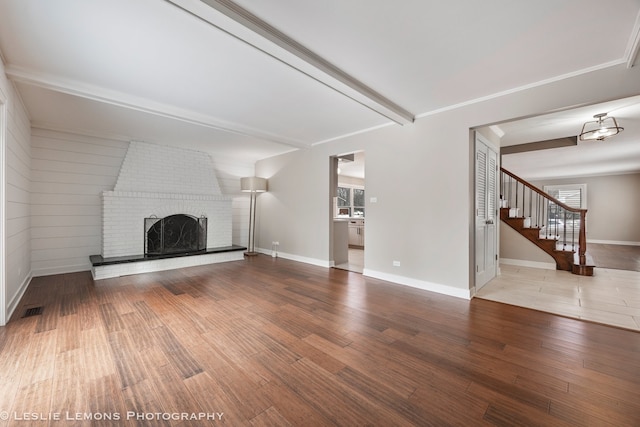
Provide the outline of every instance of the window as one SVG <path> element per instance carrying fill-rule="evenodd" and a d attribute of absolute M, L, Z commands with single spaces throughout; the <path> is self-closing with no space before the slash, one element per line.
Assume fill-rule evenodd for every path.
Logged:
<path fill-rule="evenodd" d="M 544 186 L 544 191 L 548 194 L 564 204 L 574 208 L 587 209 L 586 184 L 569 184 L 567 185 L 556 185 Z M 579 232 L 580 226 L 580 217 L 579 213 L 566 212 L 558 206 L 549 202 L 548 211 L 549 224 L 557 229 L 569 230 L 575 233 Z"/>
<path fill-rule="evenodd" d="M 361 188 L 343 187 L 337 187 L 337 215 L 342 216 L 359 216 L 364 217 L 365 211 L 365 190 Z"/>
<path fill-rule="evenodd" d="M 338 187 L 337 196 L 337 201 L 338 215 L 343 216 L 351 216 L 351 197 L 350 188 L 344 187 Z"/>
<path fill-rule="evenodd" d="M 365 207 L 364 209 L 365 203 L 365 189 L 352 188 L 353 196 L 353 208 L 354 216 L 360 216 L 364 217 Z"/>

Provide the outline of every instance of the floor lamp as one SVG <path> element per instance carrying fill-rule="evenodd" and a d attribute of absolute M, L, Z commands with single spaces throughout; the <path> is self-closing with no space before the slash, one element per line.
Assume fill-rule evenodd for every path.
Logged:
<path fill-rule="evenodd" d="M 256 205 L 256 197 L 258 193 L 267 191 L 267 181 L 265 178 L 255 177 L 246 177 L 241 179 L 241 192 L 250 192 L 250 208 L 249 229 L 248 250 L 243 254 L 246 256 L 254 256 L 258 254 L 255 250 L 255 227 Z"/>

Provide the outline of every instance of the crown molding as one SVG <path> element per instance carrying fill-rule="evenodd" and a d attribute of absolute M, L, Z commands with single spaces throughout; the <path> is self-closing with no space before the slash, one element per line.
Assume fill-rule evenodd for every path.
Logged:
<path fill-rule="evenodd" d="M 414 115 L 315 53 L 243 8 L 229 0 L 165 0 L 243 42 L 329 87 L 394 122 L 402 125 L 414 122 Z"/>
<path fill-rule="evenodd" d="M 632 68 L 638 56 L 640 49 L 640 13 L 638 13 L 635 24 L 632 31 L 627 48 L 625 52 L 625 56 L 627 64 L 627 68 Z"/>
<path fill-rule="evenodd" d="M 308 148 L 309 144 L 305 142 L 288 138 L 262 131 L 249 127 L 167 104 L 160 103 L 144 98 L 74 80 L 62 78 L 54 75 L 38 72 L 17 66 L 6 66 L 5 71 L 6 75 L 14 82 L 18 82 L 54 91 L 146 113 L 218 130 L 273 142 L 297 148 Z"/>
<path fill-rule="evenodd" d="M 491 125 L 488 127 L 492 130 L 491 131 L 495 133 L 498 138 L 502 138 L 505 134 L 505 133 L 502 128 L 501 129 L 499 125 Z"/>
<path fill-rule="evenodd" d="M 620 59 L 568 73 L 536 82 L 531 83 L 517 87 L 494 93 L 465 101 L 422 113 L 416 115 L 416 120 L 461 108 L 483 102 L 499 98 L 524 91 L 538 87 L 543 86 L 575 77 L 596 71 L 618 66 L 625 63 L 626 59 Z"/>

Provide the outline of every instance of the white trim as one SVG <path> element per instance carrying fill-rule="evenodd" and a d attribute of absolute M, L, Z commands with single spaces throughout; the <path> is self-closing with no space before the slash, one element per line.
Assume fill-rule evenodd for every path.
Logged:
<path fill-rule="evenodd" d="M 587 239 L 587 243 L 603 244 L 618 245 L 639 246 L 640 246 L 640 242 L 626 241 L 604 240 L 597 240 Z M 588 245 L 587 247 L 587 253 L 588 251 Z"/>
<path fill-rule="evenodd" d="M 6 320 L 10 319 L 13 314 L 15 310 L 18 306 L 28 287 L 33 276 L 31 272 L 25 277 L 25 278 L 14 296 L 9 303 L 7 307 L 7 313 Z"/>
<path fill-rule="evenodd" d="M 626 63 L 624 58 L 595 66 L 543 80 L 514 88 L 469 100 L 422 113 L 415 116 L 415 120 L 468 106 L 520 92 L 541 86 L 572 78 L 600 70 Z"/>
<path fill-rule="evenodd" d="M 471 290 L 467 290 L 406 277 L 402 276 L 385 273 L 365 268 L 362 275 L 386 281 L 394 284 L 407 286 L 450 296 L 470 300 L 472 295 Z M 279 251 L 277 257 L 327 268 L 332 268 L 332 262 L 318 259 L 299 256 L 291 254 L 285 253 Z M 256 252 L 271 256 L 271 251 L 263 248 L 256 248 Z"/>
<path fill-rule="evenodd" d="M 78 272 L 87 271 L 91 271 L 91 262 L 86 262 L 88 263 L 75 265 L 60 266 L 49 268 L 44 268 L 32 270 L 32 277 L 38 277 Z"/>
<path fill-rule="evenodd" d="M 376 271 L 365 268 L 362 275 L 382 280 L 393 284 L 402 285 L 450 296 L 470 300 L 472 295 L 470 289 L 457 288 L 445 285 L 420 280 L 407 277 Z"/>
<path fill-rule="evenodd" d="M 413 114 L 382 95 L 285 34 L 242 7 L 227 0 L 167 0 L 171 3 L 252 47 L 267 54 L 285 64 L 379 114 L 399 124 L 411 124 L 414 119 Z"/>
<path fill-rule="evenodd" d="M 323 140 L 312 143 L 311 146 L 321 145 L 322 144 L 342 139 L 361 134 L 369 132 L 397 124 L 394 122 L 389 122 L 383 124 L 363 129 L 345 134 L 333 137 Z"/>
<path fill-rule="evenodd" d="M 499 125 L 490 125 L 489 128 L 490 129 L 499 137 L 497 138 L 502 138 L 505 134 L 505 132 L 501 129 Z"/>
<path fill-rule="evenodd" d="M 38 87 L 133 110 L 181 121 L 235 134 L 263 139 L 297 148 L 309 148 L 309 143 L 266 132 L 236 123 L 227 121 L 208 115 L 139 97 L 125 93 L 85 83 L 77 80 L 67 79 L 21 67 L 9 66 L 5 70 L 6 75 L 13 81 L 21 82 Z M 47 123 L 39 123 L 38 126 L 47 128 Z"/>
<path fill-rule="evenodd" d="M 557 267 L 555 263 L 535 262 L 536 261 L 520 260 L 514 259 L 500 258 L 500 264 L 519 266 L 524 267 L 528 267 L 542 269 L 547 269 L 556 270 Z"/>
<path fill-rule="evenodd" d="M 632 68 L 640 50 L 640 11 L 636 17 L 636 21 L 629 40 L 624 56 L 626 59 L 627 64 L 627 68 Z"/>
<path fill-rule="evenodd" d="M 6 187 L 6 138 L 8 125 L 7 104 L 2 92 L 0 90 L 0 326 L 4 326 L 8 320 L 6 300 L 6 249 L 5 225 Z"/>
<path fill-rule="evenodd" d="M 328 268 L 332 268 L 332 262 L 330 261 L 313 258 L 305 257 L 278 251 L 277 253 L 277 257 L 304 263 L 318 266 Z M 256 248 L 256 252 L 270 256 L 272 252 L 271 249 Z"/>

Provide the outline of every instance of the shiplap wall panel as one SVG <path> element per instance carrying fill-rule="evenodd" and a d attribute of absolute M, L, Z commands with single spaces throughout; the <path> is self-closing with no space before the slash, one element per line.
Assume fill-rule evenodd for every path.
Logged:
<path fill-rule="evenodd" d="M 89 255 L 100 253 L 102 242 L 102 191 L 113 189 L 128 146 L 127 142 L 38 129 L 32 129 L 32 168 L 31 227 L 32 267 L 35 276 L 85 270 L 90 270 Z"/>
<path fill-rule="evenodd" d="M 5 256 L 5 305 L 2 309 L 8 316 L 16 306 L 31 277 L 30 259 L 31 255 L 30 240 L 30 191 L 31 147 L 30 142 L 31 136 L 30 119 L 13 85 L 6 80 L 3 68 L 0 62 L 0 96 L 6 103 L 6 117 L 5 174 L 5 186 L 3 190 L 5 206 L 5 226 L 3 238 L 5 242 L 5 253 L 0 256 Z"/>
<path fill-rule="evenodd" d="M 93 195 L 57 194 L 48 194 L 40 193 L 38 196 L 38 204 L 46 206 L 51 206 L 60 205 L 64 206 L 69 205 L 74 205 L 78 206 L 83 205 L 92 205 L 101 203 L 101 195 Z"/>
<path fill-rule="evenodd" d="M 34 181 L 32 183 L 32 192 L 35 194 L 60 194 L 83 195 L 95 195 L 95 188 L 102 188 L 109 185 L 109 182 L 102 185 L 98 184 L 90 184 L 83 181 L 80 183 L 50 182 Z M 56 179 L 56 177 L 54 176 L 50 179 Z M 57 175 L 53 172 L 52 175 Z"/>
<path fill-rule="evenodd" d="M 107 165 L 85 164 L 80 163 L 74 165 L 75 174 L 93 174 L 105 176 L 110 176 L 117 175 L 119 171 L 119 165 Z M 67 162 L 59 161 L 55 162 L 47 160 L 33 159 L 32 164 L 34 171 L 43 172 L 57 172 L 68 173 L 68 167 Z"/>
<path fill-rule="evenodd" d="M 33 240 L 33 244 L 37 245 L 42 241 L 46 241 L 53 242 L 57 241 L 61 238 L 65 238 L 71 235 L 79 237 L 92 236 L 95 234 L 95 227 L 91 226 L 76 226 L 70 227 L 41 227 L 31 230 L 31 236 Z"/>
<path fill-rule="evenodd" d="M 33 129 L 31 166 L 32 186 L 30 227 L 32 266 L 35 276 L 84 270 L 90 269 L 89 255 L 100 253 L 102 244 L 102 191 L 113 191 L 129 142 L 118 141 L 39 129 Z M 222 159 L 213 156 L 213 164 L 222 194 L 232 196 L 233 244 L 246 245 L 248 236 L 249 206 L 248 194 L 240 192 L 240 177 L 254 175 L 254 164 L 236 160 Z"/>
<path fill-rule="evenodd" d="M 32 206 L 31 213 L 34 216 L 45 216 L 49 215 L 54 216 L 62 216 L 67 215 L 71 212 L 71 208 L 67 204 L 54 205 L 51 204 L 47 205 L 38 205 Z M 76 204 L 73 208 L 73 213 L 82 216 L 90 216 L 101 215 L 101 211 L 100 207 L 96 205 Z"/>

